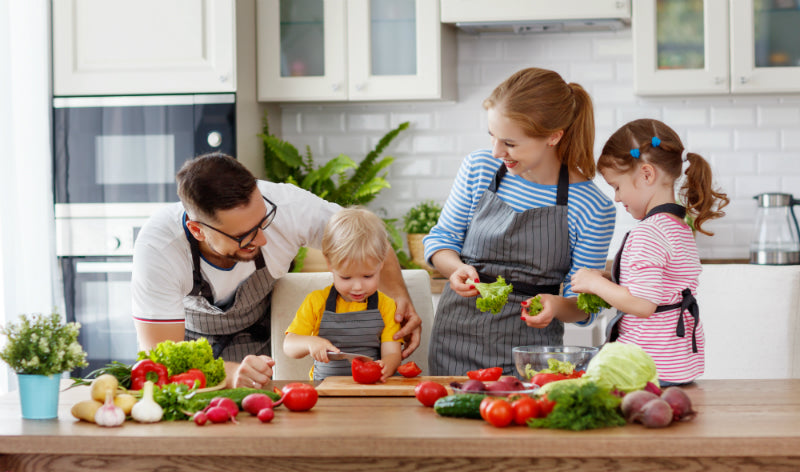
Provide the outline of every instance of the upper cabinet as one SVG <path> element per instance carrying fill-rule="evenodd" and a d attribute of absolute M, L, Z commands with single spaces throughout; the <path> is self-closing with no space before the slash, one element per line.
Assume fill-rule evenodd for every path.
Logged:
<path fill-rule="evenodd" d="M 257 0 L 258 100 L 263 101 L 283 102 L 294 101 L 342 101 L 444 99 L 454 98 L 456 61 L 455 34 L 451 27 L 440 23 L 439 0 Z"/>
<path fill-rule="evenodd" d="M 634 86 L 636 94 L 649 95 L 756 93 L 785 93 L 800 92 L 800 2 L 795 0 L 679 0 L 644 0 L 634 2 L 632 24 L 634 51 Z"/>
<path fill-rule="evenodd" d="M 541 21 L 587 19 L 630 19 L 631 7 L 630 0 L 501 0 L 441 0 L 442 21 L 450 23 L 464 22 L 471 23 L 510 22 Z"/>
<path fill-rule="evenodd" d="M 54 96 L 232 92 L 236 91 L 235 60 L 235 4 L 234 0 L 104 0 L 54 0 L 52 4 Z"/>

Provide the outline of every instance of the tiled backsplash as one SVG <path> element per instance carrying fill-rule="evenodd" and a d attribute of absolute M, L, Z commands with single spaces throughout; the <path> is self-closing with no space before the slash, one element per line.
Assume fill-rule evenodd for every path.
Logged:
<path fill-rule="evenodd" d="M 586 88 L 594 99 L 596 126 L 595 155 L 614 130 L 629 120 L 646 117 L 663 120 L 680 134 L 689 151 L 700 153 L 711 163 L 717 184 L 732 198 L 725 217 L 708 224 L 708 228 L 716 233 L 715 237 L 697 236 L 702 258 L 748 258 L 755 208 L 754 195 L 764 192 L 785 192 L 800 195 L 800 95 L 700 96 L 645 98 L 633 95 L 632 39 L 629 29 L 620 32 L 481 36 L 458 34 L 458 100 L 454 102 L 307 104 L 289 104 L 282 107 L 282 129 L 284 138 L 301 148 L 309 145 L 316 158 L 329 159 L 341 153 L 360 160 L 386 131 L 404 121 L 411 121 L 411 127 L 400 135 L 387 152 L 397 158 L 389 170 L 390 189 L 384 191 L 370 206 L 374 210 L 398 218 L 415 203 L 424 199 L 445 200 L 462 159 L 467 153 L 489 145 L 485 112 L 480 104 L 494 87 L 516 70 L 531 66 L 554 69 L 568 81 L 578 82 Z M 618 223 L 611 251 L 616 251 L 623 234 L 636 222 L 618 206 Z M 598 183 L 613 198 L 612 190 L 598 176 Z"/>

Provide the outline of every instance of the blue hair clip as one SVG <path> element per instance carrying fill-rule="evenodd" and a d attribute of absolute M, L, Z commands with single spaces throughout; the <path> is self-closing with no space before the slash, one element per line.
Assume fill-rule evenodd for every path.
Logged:
<path fill-rule="evenodd" d="M 651 138 L 651 143 L 652 147 L 657 147 L 660 145 L 661 141 L 658 137 L 655 136 Z"/>
<path fill-rule="evenodd" d="M 633 148 L 635 149 L 631 149 L 630 154 L 636 159 L 638 159 L 640 156 L 640 150 L 637 148 Z"/>

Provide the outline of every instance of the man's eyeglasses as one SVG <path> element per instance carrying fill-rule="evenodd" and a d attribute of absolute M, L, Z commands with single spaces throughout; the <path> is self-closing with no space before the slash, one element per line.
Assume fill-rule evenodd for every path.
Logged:
<path fill-rule="evenodd" d="M 263 231 L 267 229 L 269 225 L 273 222 L 277 211 L 277 206 L 267 198 L 262 195 L 262 197 L 267 204 L 267 213 L 260 223 L 254 227 L 242 236 L 236 237 L 228 234 L 208 224 L 198 221 L 197 223 L 201 224 L 237 242 L 241 250 L 249 245 L 250 245 L 257 236 L 259 230 Z"/>

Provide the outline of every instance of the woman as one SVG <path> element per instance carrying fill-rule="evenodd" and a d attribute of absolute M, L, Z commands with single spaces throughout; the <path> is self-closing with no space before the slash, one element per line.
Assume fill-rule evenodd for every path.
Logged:
<path fill-rule="evenodd" d="M 569 284 L 570 276 L 581 267 L 604 268 L 615 219 L 614 203 L 591 181 L 595 174 L 593 151 L 594 131 L 593 110 L 590 96 L 579 84 L 565 82 L 556 72 L 535 68 L 529 68 L 517 72 L 499 85 L 483 103 L 487 113 L 492 149 L 473 152 L 463 162 L 438 223 L 424 241 L 426 258 L 449 280 L 437 307 L 429 352 L 429 364 L 432 375 L 463 375 L 470 370 L 501 365 L 505 374 L 513 374 L 512 347 L 526 345 L 557 345 L 563 343 L 564 321 L 587 325 L 597 316 L 579 310 Z M 494 282 L 499 275 L 515 288 L 500 314 L 481 313 L 476 307 L 476 282 Z M 518 304 L 540 293 L 543 310 L 537 316 L 529 316 Z"/>

